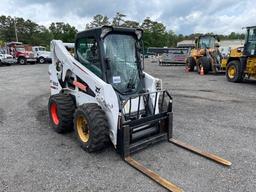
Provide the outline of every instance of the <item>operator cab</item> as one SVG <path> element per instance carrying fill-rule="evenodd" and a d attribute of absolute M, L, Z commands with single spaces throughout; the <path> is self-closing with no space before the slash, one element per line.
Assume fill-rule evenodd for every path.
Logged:
<path fill-rule="evenodd" d="M 218 36 L 214 35 L 202 35 L 197 39 L 196 40 L 196 47 L 200 49 L 208 49 L 213 48 L 211 49 L 215 48 L 216 42 L 216 41 L 219 42 L 219 40 Z"/>
<path fill-rule="evenodd" d="M 252 26 L 250 27 L 246 27 L 247 32 L 246 33 L 245 44 L 244 55 L 249 56 L 256 56 L 256 26 Z"/>
<path fill-rule="evenodd" d="M 138 93 L 142 91 L 144 86 L 143 83 L 143 78 L 142 67 L 143 62 L 141 59 L 141 51 L 143 46 L 141 40 L 143 31 L 139 29 L 124 28 L 108 26 L 103 26 L 103 27 L 91 29 L 78 33 L 76 38 L 75 49 L 75 58 L 82 64 L 100 78 L 104 81 L 112 85 L 116 92 L 122 95 L 129 95 Z"/>

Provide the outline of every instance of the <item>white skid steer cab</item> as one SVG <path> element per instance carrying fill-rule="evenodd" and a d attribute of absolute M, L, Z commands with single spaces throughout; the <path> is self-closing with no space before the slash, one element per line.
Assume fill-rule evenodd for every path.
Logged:
<path fill-rule="evenodd" d="M 52 63 L 49 67 L 51 94 L 48 106 L 49 114 L 51 125 L 56 132 L 63 133 L 74 129 L 78 140 L 84 150 L 88 152 L 92 152 L 103 149 L 110 140 L 115 149 L 127 163 L 140 171 L 170 191 L 182 191 L 181 189 L 152 171 L 148 169 L 131 157 L 132 154 L 152 144 L 166 140 L 177 145 L 224 165 L 232 165 L 229 161 L 223 159 L 215 155 L 202 151 L 173 138 L 172 132 L 173 128 L 172 97 L 167 91 L 162 89 L 162 83 L 160 79 L 155 78 L 143 71 L 144 62 L 142 58 L 143 50 L 142 36 L 144 32 L 140 29 L 124 28 L 120 28 L 109 26 L 105 26 L 97 28 L 91 29 L 78 33 L 75 40 L 74 57 L 67 51 L 62 41 L 58 40 L 51 41 L 52 59 Z"/>

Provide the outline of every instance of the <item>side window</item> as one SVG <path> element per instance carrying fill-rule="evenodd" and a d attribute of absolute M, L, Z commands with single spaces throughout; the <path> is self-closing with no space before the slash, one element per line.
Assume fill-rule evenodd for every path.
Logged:
<path fill-rule="evenodd" d="M 101 78 L 102 78 L 102 72 L 100 63 L 99 52 L 99 48 L 96 39 L 92 38 L 82 38 L 78 40 L 76 52 L 78 61 L 91 71 L 96 75 Z"/>

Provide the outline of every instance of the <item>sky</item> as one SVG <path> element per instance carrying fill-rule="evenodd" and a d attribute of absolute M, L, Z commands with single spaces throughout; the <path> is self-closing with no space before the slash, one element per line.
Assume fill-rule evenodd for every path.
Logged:
<path fill-rule="evenodd" d="M 105 15 L 111 18 L 118 12 L 120 12 L 127 15 L 126 19 L 139 21 L 141 23 L 146 17 L 150 17 L 153 20 L 164 23 L 168 30 L 172 30 L 178 34 L 182 34 L 186 35 L 194 33 L 203 33 L 212 32 L 216 34 L 228 34 L 231 32 L 243 32 L 242 27 L 253 25 L 256 25 L 256 0 L 171 0 L 0 0 L 0 15 L 7 15 L 19 17 L 23 17 L 25 19 L 29 19 L 41 25 L 49 26 L 53 22 L 67 22 L 75 27 L 80 31 L 86 28 L 85 27 L 86 23 L 89 23 L 96 14 L 100 14 Z"/>

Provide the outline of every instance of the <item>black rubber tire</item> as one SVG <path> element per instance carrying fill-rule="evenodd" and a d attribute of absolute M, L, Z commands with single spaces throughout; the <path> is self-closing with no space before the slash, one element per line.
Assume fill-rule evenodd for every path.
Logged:
<path fill-rule="evenodd" d="M 230 61 L 227 66 L 226 71 L 226 77 L 228 81 L 233 82 L 239 83 L 239 82 L 243 81 L 243 77 L 244 77 L 243 75 L 242 66 L 241 62 L 238 60 L 232 60 L 234 61 Z M 236 71 L 234 78 L 232 78 L 229 76 L 228 72 L 231 67 L 235 67 Z"/>
<path fill-rule="evenodd" d="M 211 72 L 211 63 L 209 58 L 205 56 L 201 57 L 198 59 L 199 68 L 200 67 L 203 67 L 204 71 L 204 74 L 208 74 L 209 72 L 210 70 Z M 198 73 L 200 73 L 200 68 L 198 69 Z"/>
<path fill-rule="evenodd" d="M 189 72 L 193 72 L 196 65 L 196 62 L 194 58 L 192 57 L 188 57 L 187 60 L 187 64 L 186 62 L 188 69 L 189 67 Z"/>
<path fill-rule="evenodd" d="M 44 57 L 40 57 L 39 56 L 38 61 L 40 64 L 44 64 L 46 61 Z"/>
<path fill-rule="evenodd" d="M 49 98 L 48 109 L 49 116 L 50 120 L 51 127 L 58 133 L 62 133 L 69 132 L 73 130 L 73 117 L 75 110 L 75 105 L 71 95 L 64 94 L 60 93 L 60 94 L 53 95 Z M 55 104 L 57 105 L 57 114 L 59 121 L 58 125 L 54 122 L 51 110 L 51 105 L 52 105 Z"/>
<path fill-rule="evenodd" d="M 88 104 L 84 104 L 78 107 L 75 113 L 74 118 L 74 126 L 76 134 L 77 137 L 81 146 L 85 151 L 90 152 L 98 151 L 103 149 L 106 147 L 109 140 L 109 128 L 107 119 L 105 113 L 101 108 L 100 106 L 94 103 L 90 103 Z M 88 126 L 86 126 L 88 130 L 89 138 L 87 142 L 84 142 L 80 137 L 78 131 L 77 125 L 77 121 L 79 116 L 81 116 L 85 118 Z"/>
<path fill-rule="evenodd" d="M 21 56 L 18 60 L 18 63 L 21 65 L 26 65 L 27 63 L 27 62 L 26 58 L 22 57 Z"/>

